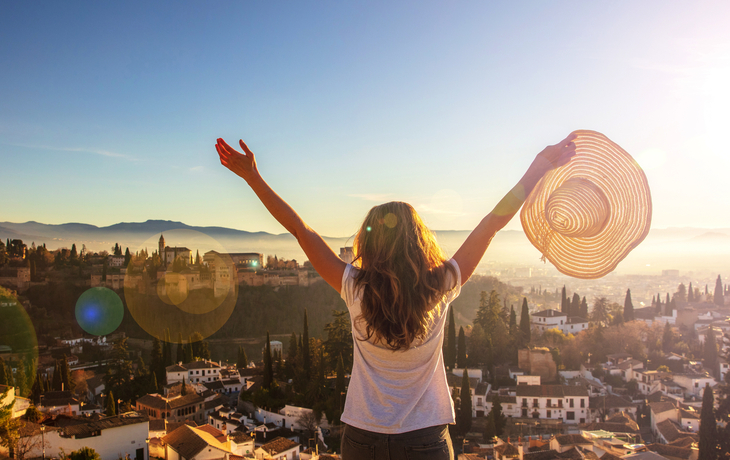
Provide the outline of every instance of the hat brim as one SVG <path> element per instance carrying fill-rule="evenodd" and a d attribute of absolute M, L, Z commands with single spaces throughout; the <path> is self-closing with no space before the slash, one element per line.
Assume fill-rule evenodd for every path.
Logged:
<path fill-rule="evenodd" d="M 652 210 L 651 196 L 647 179 L 642 169 L 628 153 L 601 133 L 580 129 L 575 140 L 576 154 L 567 165 L 548 172 L 539 182 L 525 202 L 520 215 L 523 228 L 528 239 L 561 273 L 577 278 L 590 279 L 599 278 L 613 271 L 621 260 L 646 237 L 650 229 Z M 590 237 L 570 237 L 557 232 L 549 225 L 545 210 L 546 204 L 552 193 L 570 178 L 584 178 L 594 183 L 605 195 L 611 208 L 608 218 L 600 232 Z"/>

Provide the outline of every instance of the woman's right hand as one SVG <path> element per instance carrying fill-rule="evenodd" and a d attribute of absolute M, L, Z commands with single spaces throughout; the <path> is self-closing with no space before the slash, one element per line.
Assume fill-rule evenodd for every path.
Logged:
<path fill-rule="evenodd" d="M 237 151 L 229 145 L 220 137 L 215 146 L 220 158 L 221 163 L 231 171 L 248 182 L 253 178 L 258 176 L 258 172 L 254 154 L 241 139 L 239 142 L 244 154 Z"/>

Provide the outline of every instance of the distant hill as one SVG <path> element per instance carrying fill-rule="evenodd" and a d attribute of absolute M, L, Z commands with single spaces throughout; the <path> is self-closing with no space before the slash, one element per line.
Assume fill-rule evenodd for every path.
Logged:
<path fill-rule="evenodd" d="M 102 227 L 81 223 L 70 223 L 55 225 L 32 222 L 20 223 L 0 222 L 0 238 L 18 238 L 27 243 L 45 244 L 52 250 L 61 247 L 69 247 L 75 243 L 79 249 L 84 245 L 91 251 L 110 250 L 116 242 L 133 252 L 143 248 L 155 250 L 160 233 L 165 234 L 166 244 L 172 246 L 186 246 L 193 250 L 199 249 L 201 254 L 210 249 L 200 236 L 202 234 L 214 239 L 228 252 L 260 252 L 302 262 L 306 258 L 295 240 L 289 233 L 273 234 L 262 232 L 252 232 L 216 226 L 203 227 L 191 226 L 181 222 L 161 220 L 149 220 L 145 222 L 128 222 Z M 644 242 L 635 249 L 619 266 L 617 271 L 623 273 L 650 274 L 660 274 L 662 269 L 677 269 L 683 272 L 730 272 L 730 229 L 680 228 L 652 229 Z M 540 262 L 540 254 L 529 242 L 521 230 L 500 231 L 495 237 L 482 262 L 481 270 L 497 266 L 532 266 L 536 268 L 551 267 Z M 438 230 L 434 233 L 447 254 L 453 255 L 470 232 L 459 230 Z M 352 245 L 352 236 L 344 237 L 324 237 L 337 253 L 341 247 Z"/>

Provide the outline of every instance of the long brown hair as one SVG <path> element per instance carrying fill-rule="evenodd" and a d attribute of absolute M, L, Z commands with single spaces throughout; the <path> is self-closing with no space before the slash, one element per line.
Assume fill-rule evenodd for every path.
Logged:
<path fill-rule="evenodd" d="M 453 265 L 445 264 L 446 259 L 434 236 L 423 222 L 411 205 L 401 202 L 390 202 L 371 208 L 354 240 L 355 263 L 361 267 L 355 281 L 355 288 L 363 288 L 361 303 L 362 315 L 358 319 L 366 322 L 366 341 L 373 337 L 375 341 L 384 343 L 388 348 L 395 350 L 409 348 L 414 340 L 423 339 L 428 331 L 439 301 L 452 286 L 445 286 L 447 270 L 451 272 L 455 281 L 456 275 Z"/>

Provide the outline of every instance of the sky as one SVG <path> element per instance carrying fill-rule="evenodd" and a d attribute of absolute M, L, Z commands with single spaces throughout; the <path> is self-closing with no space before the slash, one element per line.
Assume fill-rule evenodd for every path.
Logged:
<path fill-rule="evenodd" d="M 541 149 L 559 141 L 575 128 L 600 131 L 627 150 L 645 170 L 653 194 L 653 227 L 730 228 L 726 199 L 730 152 L 726 138 L 730 123 L 730 2 L 621 1 L 611 2 L 356 1 L 346 2 L 185 2 L 0 2 L 0 221 L 51 223 L 82 222 L 100 226 L 162 218 L 199 226 L 222 226 L 251 231 L 284 232 L 241 180 L 221 166 L 213 144 L 221 136 L 232 144 L 243 138 L 256 155 L 261 175 L 315 230 L 330 237 L 353 235 L 370 206 L 392 200 L 410 201 L 433 230 L 470 229 L 511 189 Z M 519 218 L 506 228 L 520 229 Z"/>

